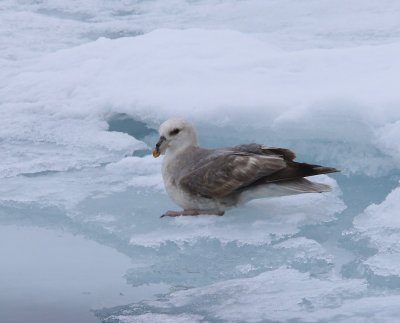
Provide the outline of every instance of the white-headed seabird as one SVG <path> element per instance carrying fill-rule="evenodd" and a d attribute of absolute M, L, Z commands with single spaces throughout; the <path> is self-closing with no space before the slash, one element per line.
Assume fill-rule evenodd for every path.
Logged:
<path fill-rule="evenodd" d="M 296 162 L 294 153 L 289 149 L 270 147 L 258 144 L 246 144 L 232 147 L 217 149 L 207 149 L 198 146 L 196 132 L 193 126 L 187 121 L 180 119 L 170 119 L 161 124 L 159 131 L 160 137 L 152 156 L 157 157 L 161 154 L 166 154 L 162 164 L 162 174 L 166 190 L 171 199 L 184 209 L 180 211 L 167 211 L 163 216 L 175 216 L 208 214 L 223 215 L 226 209 L 246 202 L 253 199 L 265 197 L 273 197 L 306 193 L 319 193 L 331 191 L 330 186 L 310 181 L 304 178 L 308 176 L 337 172 L 335 168 Z"/>

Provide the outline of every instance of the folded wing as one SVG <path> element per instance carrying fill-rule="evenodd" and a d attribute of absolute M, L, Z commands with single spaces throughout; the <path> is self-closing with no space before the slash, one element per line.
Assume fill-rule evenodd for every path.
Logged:
<path fill-rule="evenodd" d="M 245 187 L 262 178 L 285 168 L 286 164 L 285 160 L 281 157 L 274 155 L 260 155 L 244 152 L 226 151 L 226 152 L 218 154 L 213 158 L 209 158 L 202 164 L 180 179 L 179 183 L 181 187 L 193 194 L 197 194 L 205 197 L 218 198 L 226 196 L 241 188 Z"/>
<path fill-rule="evenodd" d="M 192 194 L 196 194 L 204 197 L 215 198 L 221 198 L 229 195 L 237 191 L 241 191 L 254 186 L 277 182 L 288 182 L 308 176 L 336 172 L 335 168 L 321 166 L 304 163 L 298 163 L 294 161 L 295 155 L 291 150 L 282 148 L 268 147 L 263 145 L 253 144 L 247 144 L 221 150 L 216 150 L 211 153 L 205 158 L 197 161 L 196 166 L 179 179 L 180 186 Z"/>

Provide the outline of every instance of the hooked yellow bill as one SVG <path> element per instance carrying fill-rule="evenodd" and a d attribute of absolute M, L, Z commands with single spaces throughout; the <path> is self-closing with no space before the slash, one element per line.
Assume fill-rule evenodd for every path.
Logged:
<path fill-rule="evenodd" d="M 155 148 L 154 150 L 153 148 L 152 154 L 154 158 L 156 158 L 160 156 L 160 151 L 159 150 Z"/>

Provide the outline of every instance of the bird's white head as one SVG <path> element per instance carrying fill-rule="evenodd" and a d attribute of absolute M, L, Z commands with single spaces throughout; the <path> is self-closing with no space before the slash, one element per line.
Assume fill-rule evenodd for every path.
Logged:
<path fill-rule="evenodd" d="M 190 146 L 197 146 L 197 137 L 196 132 L 193 126 L 188 122 L 182 119 L 175 118 L 167 120 L 160 125 L 159 130 L 160 137 L 158 142 L 153 152 L 153 156 L 157 157 L 161 154 L 165 153 L 167 149 L 172 152 L 179 150 L 184 149 Z"/>

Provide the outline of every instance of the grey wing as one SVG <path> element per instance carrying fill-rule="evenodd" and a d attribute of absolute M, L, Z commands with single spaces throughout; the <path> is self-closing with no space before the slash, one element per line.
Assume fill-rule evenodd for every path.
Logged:
<path fill-rule="evenodd" d="M 260 155 L 252 153 L 229 151 L 227 151 L 213 155 L 206 159 L 205 162 L 181 178 L 179 182 L 182 188 L 190 192 L 190 193 L 212 198 L 219 198 L 224 197 L 243 187 L 245 187 L 264 177 L 272 174 L 286 167 L 286 163 L 284 159 L 276 155 Z"/>
<path fill-rule="evenodd" d="M 254 185 L 285 181 L 297 179 L 304 177 L 322 174 L 326 174 L 340 171 L 332 167 L 328 167 L 312 164 L 295 162 L 294 160 L 296 156 L 294 152 L 289 149 L 283 148 L 273 147 L 257 144 L 246 144 L 229 148 L 234 151 L 243 151 L 256 154 L 270 156 L 278 156 L 284 159 L 286 163 L 286 167 L 278 171 L 264 177 L 250 185 Z"/>
<path fill-rule="evenodd" d="M 279 156 L 288 161 L 293 161 L 296 157 L 295 153 L 291 150 L 286 148 L 271 147 L 264 145 L 258 144 L 252 143 L 254 144 L 246 144 L 240 145 L 230 148 L 230 150 L 238 152 L 244 152 L 262 155 L 264 155 L 275 156 L 273 155 Z"/>

